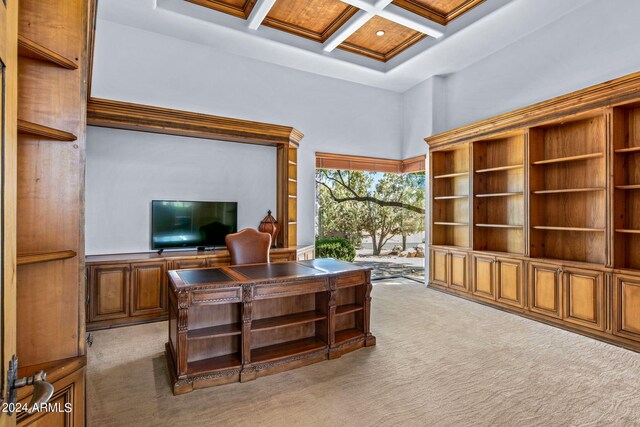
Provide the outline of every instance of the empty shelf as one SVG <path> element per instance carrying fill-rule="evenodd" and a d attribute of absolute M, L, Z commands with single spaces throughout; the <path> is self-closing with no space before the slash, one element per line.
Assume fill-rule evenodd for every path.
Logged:
<path fill-rule="evenodd" d="M 335 342 L 336 344 L 354 338 L 360 337 L 364 335 L 363 331 L 362 330 L 354 329 L 345 329 L 347 330 L 336 331 L 335 334 Z"/>
<path fill-rule="evenodd" d="M 198 339 L 205 339 L 219 337 L 229 336 L 234 335 L 238 335 L 241 333 L 241 329 L 240 324 L 225 324 L 227 325 L 222 325 L 197 329 L 193 330 L 189 330 L 187 336 L 189 340 Z"/>
<path fill-rule="evenodd" d="M 615 153 L 623 154 L 627 153 L 640 152 L 640 147 L 627 147 L 629 148 L 617 149 L 616 148 Z"/>
<path fill-rule="evenodd" d="M 621 185 L 614 187 L 617 189 L 627 190 L 631 190 L 640 189 L 640 184 L 632 184 L 628 185 Z"/>
<path fill-rule="evenodd" d="M 518 196 L 523 195 L 523 192 L 506 192 L 504 193 L 493 193 L 481 194 L 477 194 L 476 197 L 480 198 L 497 197 L 501 197 Z"/>
<path fill-rule="evenodd" d="M 436 225 L 451 226 L 468 226 L 468 223 L 447 222 L 435 222 L 432 224 Z"/>
<path fill-rule="evenodd" d="M 210 371 L 229 369 L 241 366 L 241 361 L 239 353 L 233 353 L 231 354 L 195 361 L 188 363 L 187 369 L 188 373 L 198 373 Z"/>
<path fill-rule="evenodd" d="M 595 228 L 573 227 L 569 227 L 549 226 L 533 226 L 532 228 L 540 230 L 548 230 L 567 231 L 590 232 L 603 232 L 606 230 L 603 228 Z"/>
<path fill-rule="evenodd" d="M 49 49 L 39 44 L 20 35 L 18 35 L 18 52 L 19 56 L 50 62 L 64 68 L 72 70 L 79 68 L 76 63 L 65 57 L 56 53 Z"/>
<path fill-rule="evenodd" d="M 442 200 L 461 199 L 468 198 L 468 195 L 454 195 L 450 196 L 439 196 L 432 198 L 435 200 Z"/>
<path fill-rule="evenodd" d="M 479 173 L 486 173 L 490 172 L 503 171 L 517 169 L 523 168 L 524 164 L 519 164 L 517 165 L 512 165 L 499 167 L 489 168 L 477 170 L 474 172 Z"/>
<path fill-rule="evenodd" d="M 499 224 L 476 224 L 476 227 L 495 228 L 516 229 L 521 229 L 524 227 L 521 225 Z"/>
<path fill-rule="evenodd" d="M 336 307 L 336 316 L 345 315 L 351 313 L 357 312 L 363 310 L 363 306 L 356 304 L 349 304 L 347 305 L 343 305 Z"/>
<path fill-rule="evenodd" d="M 256 320 L 252 321 L 251 330 L 254 331 L 268 330 L 295 325 L 307 323 L 316 321 L 326 319 L 326 315 L 322 313 L 314 311 L 308 311 L 310 312 L 305 312 Z"/>
<path fill-rule="evenodd" d="M 454 173 L 441 175 L 433 176 L 433 179 L 439 179 L 450 178 L 468 175 L 468 172 L 460 172 L 458 173 Z"/>
<path fill-rule="evenodd" d="M 255 363 L 284 358 L 303 353 L 319 350 L 327 346 L 324 342 L 316 337 L 312 337 L 293 341 L 290 341 L 282 343 L 254 349 L 251 352 L 251 362 Z"/>
<path fill-rule="evenodd" d="M 575 161 L 585 160 L 590 159 L 604 157 L 604 153 L 592 153 L 588 154 L 573 156 L 559 158 L 536 161 L 531 164 L 535 165 L 540 165 L 556 163 Z"/>
<path fill-rule="evenodd" d="M 640 230 L 636 229 L 616 229 L 615 231 L 619 233 L 634 234 L 640 234 Z"/>
<path fill-rule="evenodd" d="M 604 187 L 587 187 L 585 188 L 562 189 L 550 190 L 539 190 L 531 192 L 534 194 L 545 194 L 566 193 L 587 192 L 600 191 L 604 191 L 607 189 Z"/>
<path fill-rule="evenodd" d="M 75 257 L 78 254 L 72 250 L 63 250 L 65 251 L 46 252 L 23 254 L 17 254 L 17 265 L 22 265 L 38 263 L 54 261 L 67 259 Z"/>
<path fill-rule="evenodd" d="M 23 120 L 17 119 L 17 127 L 18 133 L 36 135 L 41 136 L 52 139 L 68 142 L 74 141 L 78 138 L 76 136 L 68 132 L 41 125 Z"/>

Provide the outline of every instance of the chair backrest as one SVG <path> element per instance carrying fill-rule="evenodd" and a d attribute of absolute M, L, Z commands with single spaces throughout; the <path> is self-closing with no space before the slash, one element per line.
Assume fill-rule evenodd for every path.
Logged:
<path fill-rule="evenodd" d="M 271 235 L 267 233 L 263 233 L 251 228 L 247 228 L 233 234 L 229 234 L 224 238 L 231 258 L 231 265 L 235 265 L 261 263 L 269 263 L 269 255 L 271 243 Z"/>

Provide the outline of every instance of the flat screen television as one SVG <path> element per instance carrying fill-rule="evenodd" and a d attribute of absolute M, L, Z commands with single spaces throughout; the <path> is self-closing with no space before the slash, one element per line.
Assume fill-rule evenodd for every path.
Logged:
<path fill-rule="evenodd" d="M 164 249 L 214 247 L 225 246 L 225 236 L 230 233 L 235 233 L 237 229 L 237 202 L 178 201 L 160 200 L 152 200 L 152 218 L 151 243 L 152 249 Z"/>

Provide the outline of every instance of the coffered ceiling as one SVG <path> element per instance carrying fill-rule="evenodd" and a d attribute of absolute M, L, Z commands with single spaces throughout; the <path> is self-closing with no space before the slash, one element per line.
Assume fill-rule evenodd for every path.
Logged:
<path fill-rule="evenodd" d="M 438 38 L 444 34 L 444 26 L 486 0 L 282 0 L 185 0 L 192 3 L 248 21 L 250 28 L 256 29 L 261 26 L 271 27 L 298 37 L 303 37 L 322 44 L 324 51 L 331 52 L 336 48 L 379 61 L 385 62 L 422 40 L 430 36 Z"/>

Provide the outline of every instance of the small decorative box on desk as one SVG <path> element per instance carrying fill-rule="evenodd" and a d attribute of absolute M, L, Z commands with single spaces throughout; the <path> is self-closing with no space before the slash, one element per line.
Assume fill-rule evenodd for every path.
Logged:
<path fill-rule="evenodd" d="M 375 345 L 376 341 L 370 330 L 371 284 L 371 270 L 331 259 L 316 259 L 307 261 L 236 266 L 169 271 L 170 283 L 168 289 L 169 315 L 169 338 L 165 352 L 175 394 L 187 393 L 196 388 L 253 380 L 259 377 L 292 369 L 327 359 L 332 359 L 360 348 Z"/>

